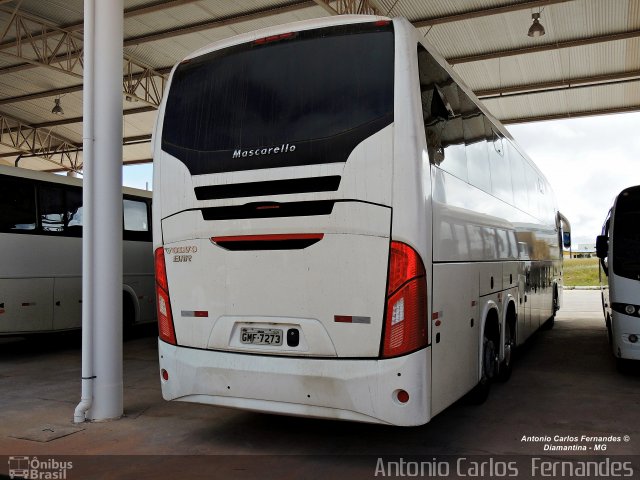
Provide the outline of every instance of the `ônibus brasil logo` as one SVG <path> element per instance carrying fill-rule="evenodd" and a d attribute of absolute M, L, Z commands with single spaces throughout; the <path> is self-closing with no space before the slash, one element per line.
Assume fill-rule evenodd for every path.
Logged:
<path fill-rule="evenodd" d="M 73 468 L 73 463 L 69 461 L 60 461 L 52 458 L 48 458 L 44 460 L 38 459 L 38 457 L 21 456 L 10 456 L 8 460 L 9 472 L 10 479 L 18 479 L 59 480 L 63 480 L 67 479 L 67 472 Z"/>

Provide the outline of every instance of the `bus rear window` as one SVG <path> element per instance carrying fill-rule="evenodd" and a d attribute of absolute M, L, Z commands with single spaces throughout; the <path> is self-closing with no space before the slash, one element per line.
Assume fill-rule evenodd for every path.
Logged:
<path fill-rule="evenodd" d="M 175 71 L 167 101 L 162 133 L 162 149 L 185 163 L 192 174 L 199 174 L 298 165 L 343 162 L 358 143 L 391 123 L 393 119 L 393 69 L 394 47 L 392 24 L 380 25 L 365 23 L 298 32 L 273 42 L 252 42 L 209 53 L 182 64 Z"/>

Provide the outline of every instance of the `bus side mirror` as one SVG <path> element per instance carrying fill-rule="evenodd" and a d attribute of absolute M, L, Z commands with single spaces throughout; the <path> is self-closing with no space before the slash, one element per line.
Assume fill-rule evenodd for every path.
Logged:
<path fill-rule="evenodd" d="M 608 254 L 608 237 L 604 235 L 599 235 L 596 239 L 596 256 L 601 259 L 607 258 Z"/>
<path fill-rule="evenodd" d="M 571 236 L 570 232 L 563 232 L 563 244 L 564 248 L 568 248 L 567 249 L 571 247 Z"/>

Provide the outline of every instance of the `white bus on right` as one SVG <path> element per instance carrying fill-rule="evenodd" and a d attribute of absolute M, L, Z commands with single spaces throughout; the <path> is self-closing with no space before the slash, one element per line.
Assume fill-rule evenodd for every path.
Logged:
<path fill-rule="evenodd" d="M 630 364 L 629 360 L 640 360 L 640 186 L 634 186 L 625 189 L 616 197 L 603 226 L 602 235 L 597 237 L 596 251 L 600 261 L 600 278 L 603 307 L 610 345 L 617 362 L 619 370 L 625 370 Z"/>

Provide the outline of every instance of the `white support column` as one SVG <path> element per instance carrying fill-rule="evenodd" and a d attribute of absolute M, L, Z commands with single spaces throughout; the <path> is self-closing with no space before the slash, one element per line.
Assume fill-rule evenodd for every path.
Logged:
<path fill-rule="evenodd" d="M 94 317 L 93 340 L 94 349 L 93 362 L 94 382 L 93 403 L 87 417 L 96 421 L 122 417 L 123 411 L 122 330 L 122 127 L 123 100 L 122 96 L 123 44 L 123 0 L 95 0 L 94 73 L 95 78 L 94 99 L 94 160 L 91 170 L 94 179 L 90 184 L 94 191 L 93 200 L 94 204 L 93 245 L 90 252 L 95 256 L 92 263 L 94 288 L 93 309 Z"/>
<path fill-rule="evenodd" d="M 74 412 L 74 422 L 79 423 L 84 422 L 86 418 L 86 412 L 91 408 L 93 400 L 93 381 L 94 377 L 93 368 L 93 300 L 95 293 L 93 277 L 95 270 L 92 263 L 95 257 L 92 249 L 94 234 L 95 204 L 93 200 L 94 190 L 94 173 L 92 167 L 94 160 L 93 154 L 94 138 L 94 69 L 95 0 L 84 0 L 83 105 L 83 232 L 82 248 L 83 250 L 82 279 L 82 377 L 81 400 Z"/>

